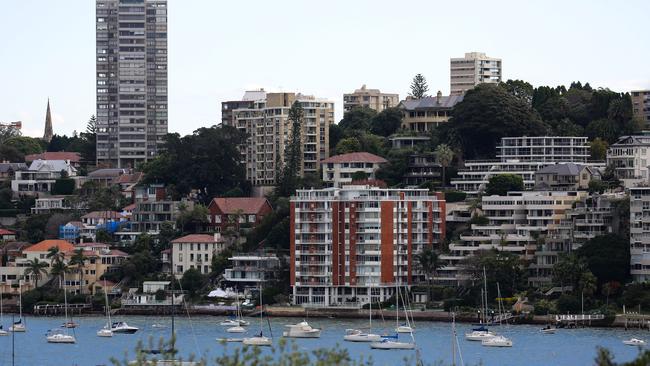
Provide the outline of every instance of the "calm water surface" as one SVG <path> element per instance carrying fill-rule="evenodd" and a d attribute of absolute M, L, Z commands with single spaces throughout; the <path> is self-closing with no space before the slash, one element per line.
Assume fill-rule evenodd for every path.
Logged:
<path fill-rule="evenodd" d="M 632 360 L 639 352 L 636 348 L 623 345 L 622 340 L 637 336 L 650 341 L 650 331 L 613 329 L 592 329 L 560 330 L 554 335 L 539 334 L 539 327 L 525 325 L 494 327 L 498 332 L 511 338 L 515 345 L 511 348 L 492 348 L 482 347 L 479 342 L 468 342 L 461 336 L 472 326 L 458 323 L 459 340 L 464 361 L 466 365 L 553 365 L 593 365 L 597 345 L 609 348 L 619 362 Z M 139 327 L 140 331 L 133 335 L 116 335 L 112 338 L 101 338 L 96 336 L 96 331 L 104 325 L 105 319 L 101 317 L 82 317 L 74 320 L 81 325 L 74 330 L 78 343 L 71 345 L 46 343 L 45 336 L 48 329 L 60 327 L 64 319 L 53 317 L 28 317 L 26 321 L 28 332 L 15 334 L 15 365 L 110 365 L 111 357 L 121 360 L 134 358 L 134 350 L 138 341 L 148 344 L 153 338 L 155 345 L 161 337 L 168 337 L 170 330 L 155 328 L 154 324 L 171 324 L 168 318 L 124 316 L 113 320 L 125 320 L 131 325 Z M 311 326 L 323 328 L 321 339 L 295 340 L 300 350 L 310 350 L 320 347 L 332 347 L 338 344 L 348 349 L 353 356 L 372 357 L 377 365 L 404 365 L 403 358 L 416 355 L 414 351 L 391 351 L 371 350 L 368 344 L 343 342 L 342 337 L 346 328 L 363 327 L 368 323 L 363 320 L 310 319 Z M 237 343 L 228 344 L 226 349 L 215 339 L 219 338 L 245 336 L 225 333 L 225 327 L 217 325 L 224 317 L 195 317 L 190 320 L 186 318 L 177 319 L 177 345 L 183 358 L 193 355 L 210 359 L 242 345 Z M 449 323 L 417 322 L 415 337 L 425 364 L 431 364 L 441 361 L 451 364 L 451 336 Z M 0 365 L 11 365 L 11 352 L 12 336 L 0 337 Z M 271 322 L 273 333 L 277 340 L 283 329 L 283 325 L 298 322 L 298 318 L 272 318 Z M 247 334 L 257 332 L 259 328 L 257 320 L 251 317 L 252 325 Z M 387 321 L 386 327 L 395 326 L 393 322 Z M 5 329 L 10 324 L 5 315 Z M 381 327 L 381 320 L 372 323 Z"/>

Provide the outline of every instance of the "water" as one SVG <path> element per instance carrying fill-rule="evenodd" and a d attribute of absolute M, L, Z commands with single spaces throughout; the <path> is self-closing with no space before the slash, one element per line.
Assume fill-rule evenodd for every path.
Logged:
<path fill-rule="evenodd" d="M 467 324 L 457 324 L 459 340 L 464 360 L 466 365 L 551 365 L 593 365 L 597 346 L 607 347 L 615 356 L 617 362 L 631 361 L 639 352 L 635 347 L 623 345 L 622 340 L 634 337 L 650 340 L 650 331 L 590 328 L 570 330 L 559 329 L 555 335 L 544 335 L 539 332 L 539 326 L 524 325 L 495 327 L 496 331 L 511 338 L 515 345 L 511 348 L 496 348 L 482 347 L 479 342 L 464 341 L 463 334 L 472 327 Z M 153 324 L 170 324 L 169 318 L 125 316 L 113 320 L 125 320 L 131 325 L 139 327 L 140 331 L 133 335 L 116 335 L 111 338 L 96 337 L 96 332 L 104 325 L 105 319 L 101 317 L 83 317 L 74 319 L 80 326 L 74 330 L 78 343 L 71 345 L 46 343 L 45 334 L 48 329 L 60 328 L 63 318 L 28 317 L 26 321 L 28 332 L 15 334 L 16 365 L 109 365 L 112 357 L 122 360 L 134 360 L 134 351 L 138 341 L 143 341 L 147 345 L 152 338 L 156 346 L 160 337 L 168 337 L 170 329 L 153 328 Z M 415 356 L 415 351 L 391 351 L 371 350 L 368 344 L 343 342 L 342 337 L 346 328 L 364 327 L 368 322 L 361 319 L 310 319 L 310 325 L 323 328 L 321 339 L 295 340 L 300 350 L 310 350 L 320 347 L 332 347 L 338 344 L 348 349 L 353 356 L 372 357 L 376 365 L 403 365 L 405 357 Z M 217 342 L 216 338 L 241 337 L 246 335 L 225 333 L 225 327 L 217 325 L 224 317 L 193 317 L 191 321 L 186 318 L 177 319 L 177 346 L 183 359 L 191 355 L 213 359 L 224 352 L 224 346 Z M 450 324 L 419 321 L 416 325 L 416 340 L 425 364 L 431 364 L 441 361 L 451 364 L 451 345 Z M 11 365 L 11 336 L 0 338 L 0 365 Z M 272 318 L 271 322 L 274 336 L 278 339 L 284 325 L 299 322 L 298 318 Z M 259 330 L 258 320 L 250 317 L 251 325 L 247 334 L 253 334 Z M 238 343 L 230 343 L 226 346 L 229 351 L 242 345 Z M 372 323 L 380 327 L 383 323 L 379 320 Z M 386 326 L 394 326 L 393 322 L 387 321 Z M 9 325 L 5 316 L 5 329 Z"/>

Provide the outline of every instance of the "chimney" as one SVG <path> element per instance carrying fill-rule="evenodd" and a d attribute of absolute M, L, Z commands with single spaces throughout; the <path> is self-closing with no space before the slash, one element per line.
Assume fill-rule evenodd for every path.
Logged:
<path fill-rule="evenodd" d="M 214 241 L 217 242 L 221 240 L 221 236 L 219 232 L 215 232 L 214 235 Z"/>
<path fill-rule="evenodd" d="M 441 91 L 438 91 L 436 97 L 437 104 L 441 104 L 441 101 L 442 95 Z"/>

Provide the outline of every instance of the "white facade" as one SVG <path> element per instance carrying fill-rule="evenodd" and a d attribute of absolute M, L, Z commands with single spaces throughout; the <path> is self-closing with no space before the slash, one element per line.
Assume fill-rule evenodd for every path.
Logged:
<path fill-rule="evenodd" d="M 528 137 L 525 136 L 521 137 L 502 137 L 500 145 L 497 146 L 497 158 L 503 161 L 514 159 L 521 161 L 546 162 L 567 162 L 582 163 L 587 162 L 590 156 L 590 147 L 587 137 L 561 136 L 546 136 Z"/>
<path fill-rule="evenodd" d="M 334 156 L 321 161 L 322 178 L 324 182 L 331 186 L 338 188 L 345 184 L 350 184 L 353 180 L 353 175 L 358 172 L 362 172 L 371 180 L 375 179 L 375 174 L 382 164 L 387 163 L 385 159 L 369 153 L 359 152 Z"/>
<path fill-rule="evenodd" d="M 630 189 L 630 255 L 631 273 L 632 277 L 635 282 L 645 282 L 650 281 L 650 187 L 635 187 Z"/>
<path fill-rule="evenodd" d="M 488 57 L 485 53 L 475 52 L 465 53 L 464 58 L 451 58 L 450 63 L 450 89 L 452 95 L 460 95 L 471 89 L 475 86 L 482 83 L 498 83 L 502 81 L 502 63 L 501 59 Z"/>
<path fill-rule="evenodd" d="M 626 188 L 647 184 L 650 182 L 649 168 L 650 162 L 650 136 L 623 136 L 615 143 L 610 146 L 607 152 L 607 165 L 614 167 L 617 176 L 623 183 Z"/>
<path fill-rule="evenodd" d="M 15 179 L 11 181 L 11 190 L 17 194 L 25 195 L 42 194 L 49 194 L 57 179 L 60 179 L 64 175 L 68 177 L 73 177 L 77 175 L 77 170 L 71 165 L 70 161 L 62 160 L 35 160 L 30 166 L 28 170 L 15 171 Z"/>
<path fill-rule="evenodd" d="M 201 234 L 194 234 L 172 240 L 172 249 L 173 273 L 177 278 L 181 278 L 184 272 L 190 269 L 196 269 L 203 274 L 209 274 L 211 271 L 211 265 L 212 257 L 218 254 L 225 249 L 225 243 L 218 232 L 213 235 Z"/>
<path fill-rule="evenodd" d="M 244 285 L 251 285 L 251 287 L 257 287 L 260 282 L 264 283 L 275 278 L 275 272 L 280 268 L 280 261 L 278 257 L 274 255 L 236 255 L 228 259 L 232 267 L 225 270 L 224 277 L 225 281 L 233 282 Z"/>

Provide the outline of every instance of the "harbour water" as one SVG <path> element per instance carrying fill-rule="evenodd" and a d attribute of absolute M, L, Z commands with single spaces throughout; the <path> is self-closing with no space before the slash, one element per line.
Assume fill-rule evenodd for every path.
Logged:
<path fill-rule="evenodd" d="M 465 341 L 463 336 L 472 326 L 458 323 L 457 328 L 462 355 L 465 365 L 563 365 L 593 365 L 597 346 L 604 346 L 612 352 L 618 362 L 629 361 L 639 353 L 637 348 L 623 345 L 622 341 L 634 337 L 650 340 L 650 332 L 639 330 L 607 329 L 598 328 L 560 329 L 553 335 L 540 334 L 538 326 L 522 325 L 494 327 L 494 330 L 511 338 L 515 345 L 511 348 L 489 348 L 481 346 L 480 342 Z M 147 349 L 151 340 L 155 346 L 162 337 L 168 338 L 170 333 L 170 318 L 129 316 L 116 317 L 115 321 L 124 320 L 141 329 L 135 335 L 116 334 L 113 338 L 99 338 L 96 333 L 105 323 L 105 317 L 88 316 L 74 319 L 80 326 L 73 330 L 78 343 L 70 345 L 45 343 L 45 334 L 50 329 L 59 328 L 64 319 L 56 317 L 30 317 L 26 319 L 27 333 L 15 333 L 15 365 L 61 365 L 110 365 L 110 359 L 131 360 L 138 341 L 142 341 Z M 364 327 L 368 322 L 361 319 L 309 319 L 310 325 L 323 329 L 321 339 L 294 340 L 299 349 L 307 351 L 321 347 L 333 347 L 337 344 L 346 349 L 355 357 L 372 358 L 376 365 L 403 365 L 405 357 L 415 357 L 415 351 L 391 351 L 371 350 L 368 344 L 343 342 L 342 338 L 347 328 Z M 227 333 L 218 323 L 226 318 L 201 316 L 190 319 L 180 318 L 176 320 L 177 346 L 184 360 L 191 355 L 211 359 L 242 345 L 237 343 L 222 344 L 215 339 L 242 336 Z M 451 364 L 451 330 L 449 323 L 429 322 L 422 321 L 416 324 L 415 338 L 425 365 L 442 362 L 446 365 Z M 0 338 L 0 366 L 11 365 L 11 351 L 12 339 L 10 335 Z M 270 318 L 276 345 L 285 325 L 301 321 L 296 318 Z M 258 319 L 247 318 L 251 323 L 246 334 L 251 335 L 259 331 Z M 379 331 L 395 325 L 392 321 L 373 321 Z M 5 329 L 10 324 L 5 315 Z M 265 319 L 265 336 L 269 334 Z"/>

